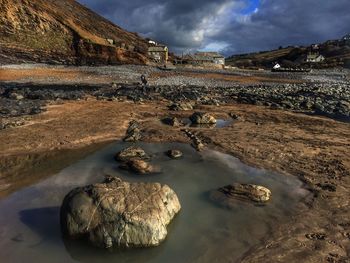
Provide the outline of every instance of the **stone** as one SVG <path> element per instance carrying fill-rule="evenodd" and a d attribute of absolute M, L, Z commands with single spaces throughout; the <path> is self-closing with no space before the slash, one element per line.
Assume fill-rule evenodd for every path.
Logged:
<path fill-rule="evenodd" d="M 125 182 L 117 178 L 109 177 L 102 183 L 77 188 L 68 193 L 64 199 L 60 211 L 61 227 L 63 235 L 67 238 L 74 239 L 87 239 L 95 246 L 104 248 L 121 247 L 148 247 L 157 246 L 166 238 L 168 225 L 181 208 L 177 195 L 169 186 L 156 183 L 133 183 Z"/>
<path fill-rule="evenodd" d="M 210 196 L 211 200 L 215 201 L 224 206 L 230 208 L 235 206 L 237 200 L 243 201 L 247 201 L 255 203 L 265 203 L 269 201 L 271 197 L 271 191 L 265 187 L 257 185 L 251 184 L 245 184 L 233 183 L 235 184 L 225 186 L 216 190 L 211 192 Z"/>
<path fill-rule="evenodd" d="M 127 161 L 131 159 L 137 158 L 142 159 L 148 158 L 147 154 L 146 153 L 143 149 L 139 147 L 132 146 L 122 150 L 115 155 L 115 159 L 116 161 L 120 161 L 122 162 Z"/>
<path fill-rule="evenodd" d="M 24 96 L 20 94 L 16 93 L 11 93 L 9 96 L 10 99 L 19 100 L 23 100 L 24 98 Z"/>
<path fill-rule="evenodd" d="M 175 103 L 171 104 L 168 108 L 170 109 L 168 110 L 177 111 L 184 111 L 193 110 L 193 108 L 192 104 L 188 103 L 181 102 L 183 103 Z"/>
<path fill-rule="evenodd" d="M 138 173 L 139 174 L 145 174 L 156 173 L 160 172 L 160 169 L 145 161 L 140 159 L 131 159 L 123 163 L 119 166 L 122 169 L 127 170 Z"/>
<path fill-rule="evenodd" d="M 166 152 L 167 156 L 173 159 L 177 159 L 182 157 L 183 153 L 179 150 L 173 149 L 174 150 L 170 150 Z"/>
<path fill-rule="evenodd" d="M 135 142 L 139 141 L 142 137 L 141 134 L 141 130 L 139 128 L 139 123 L 136 121 L 131 121 L 128 128 L 127 133 L 126 131 L 126 136 L 124 137 L 124 141 L 127 142 Z"/>
<path fill-rule="evenodd" d="M 177 119 L 179 118 L 173 117 L 166 117 L 168 118 L 164 118 L 162 121 L 164 124 L 176 127 L 180 126 L 183 124 Z"/>
<path fill-rule="evenodd" d="M 215 118 L 211 115 L 207 113 L 195 112 L 190 118 L 191 122 L 194 124 L 215 124 L 217 122 Z"/>
<path fill-rule="evenodd" d="M 236 114 L 232 112 L 230 112 L 229 115 L 232 119 L 237 120 L 241 118 Z"/>

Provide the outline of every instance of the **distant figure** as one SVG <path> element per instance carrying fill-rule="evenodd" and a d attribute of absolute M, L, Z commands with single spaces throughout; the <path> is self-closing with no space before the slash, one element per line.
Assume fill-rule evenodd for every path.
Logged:
<path fill-rule="evenodd" d="M 141 81 L 144 86 L 148 85 L 146 84 L 148 83 L 145 75 L 141 75 Z"/>

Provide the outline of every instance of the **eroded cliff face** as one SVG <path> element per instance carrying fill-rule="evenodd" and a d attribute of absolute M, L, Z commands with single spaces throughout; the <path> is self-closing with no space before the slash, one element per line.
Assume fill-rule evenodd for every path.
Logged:
<path fill-rule="evenodd" d="M 147 63 L 147 42 L 136 34 L 128 32 L 115 25 L 86 8 L 73 0 L 62 0 L 58 1 L 52 0 L 36 0 L 32 1 L 26 0 L 0 0 L 0 63 L 17 62 L 41 62 L 63 64 L 76 64 L 80 65 L 91 64 L 143 64 Z"/>

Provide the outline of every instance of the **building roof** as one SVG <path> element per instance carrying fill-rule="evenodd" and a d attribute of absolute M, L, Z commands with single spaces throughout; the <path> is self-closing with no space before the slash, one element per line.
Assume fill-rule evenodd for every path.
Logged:
<path fill-rule="evenodd" d="M 191 54 L 187 55 L 183 58 L 187 60 L 198 61 L 206 61 L 211 62 L 215 59 L 224 59 L 225 57 L 216 52 L 198 52 L 194 54 Z"/>
<path fill-rule="evenodd" d="M 225 57 L 217 52 L 198 52 L 196 53 L 195 54 L 195 55 L 200 56 L 202 56 L 214 58 L 225 58 Z"/>
<path fill-rule="evenodd" d="M 149 52 L 165 52 L 167 51 L 167 47 L 166 46 L 162 46 L 158 45 L 160 46 L 150 46 L 148 49 Z"/>

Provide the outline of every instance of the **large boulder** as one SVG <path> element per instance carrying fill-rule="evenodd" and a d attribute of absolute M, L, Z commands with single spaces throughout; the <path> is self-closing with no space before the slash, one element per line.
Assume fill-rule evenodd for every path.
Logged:
<path fill-rule="evenodd" d="M 143 149 L 139 147 L 132 146 L 122 150 L 115 155 L 115 159 L 118 161 L 123 162 L 136 158 L 143 159 L 149 158 L 148 157 L 146 153 Z"/>
<path fill-rule="evenodd" d="M 195 112 L 190 118 L 191 122 L 194 124 L 215 124 L 217 122 L 215 118 L 211 115 L 207 113 Z"/>
<path fill-rule="evenodd" d="M 242 201 L 247 201 L 255 203 L 265 203 L 270 200 L 271 195 L 271 191 L 265 187 L 257 185 L 249 184 L 245 184 L 233 183 L 235 184 L 225 186 L 214 191 L 210 195 L 211 200 L 215 201 L 224 206 L 230 208 L 236 206 L 237 200 Z"/>
<path fill-rule="evenodd" d="M 116 247 L 147 247 L 159 245 L 167 236 L 167 226 L 178 212 L 180 211 L 181 207 L 176 193 L 166 185 L 162 185 L 158 183 L 134 183 L 124 182 L 117 178 L 109 177 L 104 183 L 91 185 L 74 189 L 65 197 L 60 211 L 62 232 L 66 237 L 74 239 L 86 238 L 95 246 L 107 248 Z"/>

